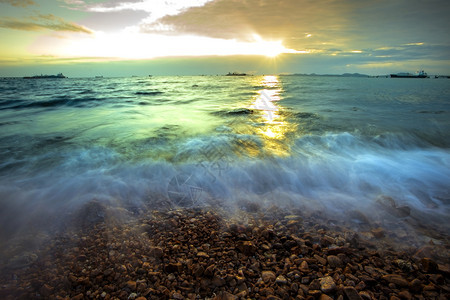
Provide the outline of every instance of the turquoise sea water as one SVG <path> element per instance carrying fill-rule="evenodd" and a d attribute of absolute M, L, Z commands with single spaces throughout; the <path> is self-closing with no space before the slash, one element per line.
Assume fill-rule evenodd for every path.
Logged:
<path fill-rule="evenodd" d="M 450 193 L 450 81 L 443 79 L 415 79 L 267 76 L 227 77 L 223 76 L 153 77 L 40 80 L 0 79 L 0 232 L 4 239 L 26 231 L 45 220 L 43 227 L 58 224 L 61 218 L 94 199 L 108 205 L 130 208 L 145 207 L 159 209 L 165 207 L 219 206 L 231 210 L 242 208 L 250 202 L 265 207 L 299 208 L 324 211 L 337 218 L 349 218 L 349 212 L 359 211 L 372 221 L 381 223 L 395 215 L 388 211 L 407 207 L 407 216 L 430 226 L 439 226 L 444 233 L 449 234 Z"/>

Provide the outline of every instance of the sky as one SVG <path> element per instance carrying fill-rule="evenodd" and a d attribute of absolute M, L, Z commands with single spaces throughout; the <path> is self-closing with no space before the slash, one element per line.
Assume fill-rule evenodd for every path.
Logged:
<path fill-rule="evenodd" d="M 424 69 L 429 74 L 450 74 L 450 0 L 183 0 L 0 0 L 0 77 L 63 73 L 70 77 L 98 76 L 195 75 L 213 75 L 236 71 L 254 74 L 309 73 L 327 74 L 358 73 L 377 75 L 401 72 L 413 72 Z"/>

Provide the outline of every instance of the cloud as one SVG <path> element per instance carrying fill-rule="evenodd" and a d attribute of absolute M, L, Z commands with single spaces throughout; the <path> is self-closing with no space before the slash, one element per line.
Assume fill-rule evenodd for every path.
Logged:
<path fill-rule="evenodd" d="M 320 1 L 308 0 L 248 0 L 244 1 L 230 0 L 217 0 L 198 7 L 192 7 L 177 14 L 169 14 L 154 21 L 148 20 L 141 25 L 142 32 L 151 33 L 192 34 L 217 38 L 247 40 L 252 40 L 254 33 L 266 40 L 282 40 L 284 46 L 298 50 L 310 49 L 327 53 L 336 48 L 348 51 L 359 49 L 422 42 L 433 44 L 450 44 L 449 36 L 447 31 L 450 26 L 450 0 L 432 0 L 428 1 L 414 0 L 383 0 L 371 1 L 349 0 L 324 0 Z"/>
<path fill-rule="evenodd" d="M 29 31 L 39 31 L 43 30 L 48 29 L 56 31 L 64 31 L 77 32 L 90 34 L 93 32 L 86 28 L 72 22 L 68 22 L 61 18 L 48 13 L 47 15 L 41 15 L 35 16 L 25 19 L 13 18 L 5 17 L 0 19 L 0 27 L 4 28 L 20 30 Z"/>
<path fill-rule="evenodd" d="M 32 0 L 0 0 L 0 3 L 4 3 L 9 4 L 16 7 L 26 7 L 31 5 L 35 5 L 36 3 Z"/>

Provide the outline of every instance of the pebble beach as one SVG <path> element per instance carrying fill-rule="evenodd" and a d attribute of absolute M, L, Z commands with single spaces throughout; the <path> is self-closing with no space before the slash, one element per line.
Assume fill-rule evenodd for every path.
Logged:
<path fill-rule="evenodd" d="M 252 205 L 245 211 L 235 212 L 231 215 L 216 209 L 212 210 L 205 208 L 154 210 L 136 212 L 107 208 L 96 202 L 92 202 L 72 220 L 64 232 L 43 242 L 39 248 L 11 258 L 2 266 L 0 281 L 0 299 L 118 299 L 277 299 L 448 299 L 450 295 L 450 272 L 448 260 L 449 245 L 428 243 L 419 248 L 400 246 L 389 239 L 397 234 L 366 224 L 356 230 L 349 229 L 347 223 L 325 218 L 321 212 L 306 213 L 299 210 L 287 211 L 274 207 L 264 210 Z M 126 221 L 117 217 L 127 215 Z"/>

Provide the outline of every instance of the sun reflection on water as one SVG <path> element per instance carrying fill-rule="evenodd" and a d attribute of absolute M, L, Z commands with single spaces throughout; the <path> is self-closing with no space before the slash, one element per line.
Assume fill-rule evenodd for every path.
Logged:
<path fill-rule="evenodd" d="M 261 126 L 256 132 L 262 139 L 264 143 L 263 147 L 264 152 L 280 156 L 287 156 L 290 152 L 290 145 L 288 135 L 296 130 L 295 125 L 289 123 L 283 113 L 284 109 L 280 103 L 283 90 L 280 82 L 278 76 L 264 76 L 261 80 L 260 85 L 264 88 L 258 92 L 258 96 L 253 101 L 250 107 L 251 109 L 259 111 L 260 115 L 257 121 Z"/>

